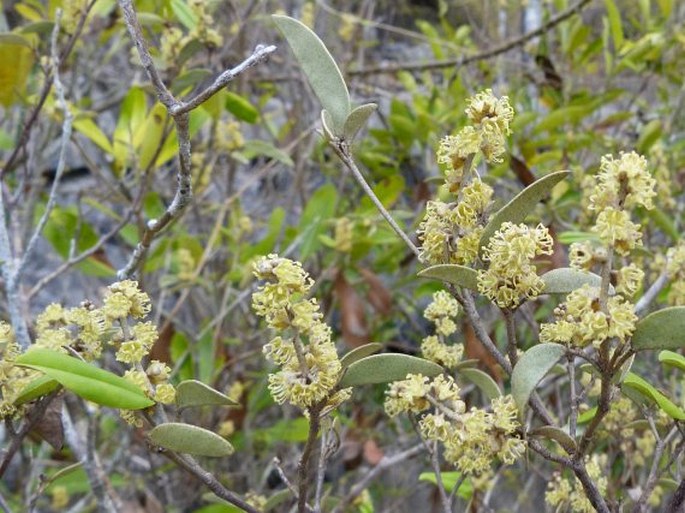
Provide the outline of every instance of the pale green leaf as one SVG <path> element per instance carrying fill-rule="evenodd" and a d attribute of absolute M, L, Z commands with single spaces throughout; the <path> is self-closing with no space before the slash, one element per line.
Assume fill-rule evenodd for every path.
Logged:
<path fill-rule="evenodd" d="M 330 114 L 326 109 L 322 109 L 321 114 L 321 120 L 323 132 L 326 140 L 329 141 L 333 141 L 336 137 L 334 130 L 334 124 Z"/>
<path fill-rule="evenodd" d="M 205 384 L 196 380 L 188 380 L 180 382 L 176 389 L 176 403 L 179 408 L 210 405 L 238 406 L 239 404 L 224 394 Z"/>
<path fill-rule="evenodd" d="M 371 355 L 377 353 L 383 349 L 383 345 L 379 343 L 369 343 L 360 346 L 350 351 L 343 356 L 340 361 L 343 368 L 347 367 L 353 363 L 361 359 Z"/>
<path fill-rule="evenodd" d="M 142 409 L 154 405 L 154 401 L 148 398 L 140 388 L 130 381 L 78 359 L 56 351 L 33 347 L 16 359 L 16 364 L 38 370 L 58 382 L 63 386 L 83 398 L 101 405 L 116 408 L 133 410 Z"/>
<path fill-rule="evenodd" d="M 289 17 L 280 15 L 272 15 L 273 20 L 289 44 L 309 81 L 310 85 L 321 102 L 323 108 L 329 112 L 333 123 L 333 127 L 335 135 L 341 135 L 345 121 L 350 113 L 350 99 L 348 90 L 340 70 L 325 45 L 315 33 L 305 25 L 299 21 Z"/>
<path fill-rule="evenodd" d="M 80 117 L 73 121 L 73 128 L 89 139 L 99 147 L 109 154 L 113 154 L 113 147 L 108 138 L 104 133 L 92 119 L 85 117 Z"/>
<path fill-rule="evenodd" d="M 663 349 L 668 349 L 673 350 L 685 347 L 685 306 L 676 306 L 667 308 L 651 313 L 639 321 L 633 334 L 631 344 L 634 350 Z"/>
<path fill-rule="evenodd" d="M 270 158 L 287 166 L 292 167 L 294 166 L 294 162 L 288 154 L 267 141 L 255 139 L 246 142 L 243 151 L 244 154 L 249 160 L 259 155 Z"/>
<path fill-rule="evenodd" d="M 511 380 L 512 394 L 519 410 L 522 414 L 528 401 L 536 386 L 542 379 L 554 366 L 559 359 L 564 355 L 566 348 L 562 345 L 551 343 L 545 343 L 534 346 L 526 351 L 517 363 L 512 372 Z"/>
<path fill-rule="evenodd" d="M 599 287 L 601 283 L 601 277 L 593 273 L 572 268 L 556 268 L 540 276 L 544 283 L 543 294 L 566 294 L 587 284 L 594 287 Z"/>
<path fill-rule="evenodd" d="M 167 423 L 156 426 L 148 434 L 148 438 L 154 445 L 177 452 L 212 457 L 222 457 L 230 455 L 234 452 L 233 446 L 225 439 L 217 434 L 200 427 L 183 423 Z"/>
<path fill-rule="evenodd" d="M 188 4 L 188 2 L 184 0 L 171 0 L 171 9 L 178 20 L 189 30 L 193 30 L 196 26 L 198 22 L 197 15 L 192 10 Z"/>
<path fill-rule="evenodd" d="M 443 367 L 424 359 L 408 355 L 392 353 L 369 356 L 359 360 L 348 367 L 339 384 L 340 388 L 369 384 L 386 383 L 405 379 L 408 374 L 420 374 L 430 377 L 437 376 L 443 372 Z"/>
<path fill-rule="evenodd" d="M 458 374 L 464 377 L 475 385 L 480 389 L 481 389 L 488 399 L 492 400 L 501 396 L 502 392 L 499 386 L 490 375 L 478 369 L 465 367 L 459 370 Z"/>
<path fill-rule="evenodd" d="M 365 125 L 369 118 L 377 109 L 378 105 L 374 103 L 368 103 L 355 108 L 350 113 L 345 121 L 343 129 L 343 138 L 349 142 L 353 141 L 360 130 Z"/>
<path fill-rule="evenodd" d="M 570 171 L 558 171 L 545 176 L 530 185 L 518 194 L 492 217 L 486 226 L 480 240 L 481 252 L 483 247 L 487 245 L 492 236 L 500 227 L 505 222 L 510 222 L 516 224 L 523 222 L 527 216 L 538 202 L 549 195 L 554 186 L 569 175 Z"/>
<path fill-rule="evenodd" d="M 620 12 L 617 6 L 613 0 L 604 0 L 605 5 L 609 22 L 610 31 L 614 45 L 614 49 L 617 53 L 621 49 L 624 39 L 623 29 Z"/>
<path fill-rule="evenodd" d="M 457 471 L 448 471 L 446 472 L 441 472 L 442 483 L 445 489 L 450 494 L 460 479 L 462 474 Z M 465 500 L 470 500 L 473 493 L 473 488 L 469 479 L 467 478 L 462 483 L 456 494 L 458 496 Z M 433 484 L 437 485 L 437 478 L 434 472 L 424 472 L 419 475 L 419 481 L 429 482 Z"/>
<path fill-rule="evenodd" d="M 259 111 L 253 106 L 251 102 L 242 96 L 229 91 L 225 91 L 226 100 L 225 105 L 227 110 L 233 114 L 239 120 L 252 124 L 258 120 L 259 116 Z"/>
<path fill-rule="evenodd" d="M 685 371 L 685 357 L 677 353 L 670 351 L 666 350 L 660 352 L 658 358 L 660 362 L 665 365 L 676 367 L 681 370 Z"/>
<path fill-rule="evenodd" d="M 14 103 L 21 95 L 25 95 L 25 88 L 29 74 L 34 62 L 34 54 L 31 48 L 25 44 L 25 39 L 18 35 L 10 36 L 18 41 L 0 42 L 0 80 L 0 105 L 8 107 Z"/>
<path fill-rule="evenodd" d="M 422 270 L 416 274 L 420 277 L 440 280 L 455 285 L 473 290 L 478 290 L 478 273 L 474 269 L 456 264 L 441 264 L 432 266 Z"/>
<path fill-rule="evenodd" d="M 576 442 L 567 432 L 560 428 L 553 426 L 541 426 L 528 432 L 528 435 L 532 437 L 539 437 L 553 440 L 559 443 L 560 446 L 569 454 L 574 454 L 577 448 Z"/>
<path fill-rule="evenodd" d="M 685 412 L 679 407 L 672 402 L 664 395 L 644 379 L 629 371 L 623 382 L 622 387 L 627 387 L 636 391 L 648 398 L 667 414 L 674 419 L 679 420 L 685 420 Z"/>
<path fill-rule="evenodd" d="M 42 375 L 28 383 L 22 390 L 13 403 L 17 406 L 32 401 L 40 397 L 48 394 L 56 389 L 61 385 L 58 382 L 47 375 Z"/>

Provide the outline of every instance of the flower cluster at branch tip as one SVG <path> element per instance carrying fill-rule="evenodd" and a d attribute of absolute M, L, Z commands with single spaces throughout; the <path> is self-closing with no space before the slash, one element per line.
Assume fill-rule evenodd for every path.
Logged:
<path fill-rule="evenodd" d="M 501 157 L 505 150 L 506 137 L 511 133 L 510 124 L 513 118 L 514 112 L 506 96 L 499 98 L 495 97 L 490 88 L 467 100 L 467 107 L 465 111 L 472 125 L 466 126 L 454 136 L 446 136 L 441 140 L 437 153 L 437 162 L 446 168 L 446 182 L 451 192 L 457 192 L 464 177 L 466 162 L 480 151 L 487 161 L 493 163 L 501 163 Z"/>
<path fill-rule="evenodd" d="M 545 494 L 545 501 L 557 511 L 572 511 L 576 513 L 593 513 L 595 509 L 585 494 L 581 482 L 574 476 L 572 481 L 562 476 L 560 472 L 556 472 L 553 480 L 548 483 L 548 488 Z M 587 472 L 596 485 L 599 491 L 603 495 L 606 493 L 607 485 L 607 478 L 601 467 L 605 465 L 606 455 L 598 456 L 593 454 L 592 458 L 588 458 L 586 464 Z"/>
<path fill-rule="evenodd" d="M 621 154 L 617 160 L 609 154 L 601 158 L 600 171 L 594 178 L 594 186 L 589 196 L 589 209 L 597 212 L 596 222 L 593 231 L 597 233 L 604 246 L 614 248 L 619 255 L 626 255 L 641 243 L 640 226 L 630 220 L 630 209 L 640 206 L 650 210 L 654 207 L 652 199 L 655 195 L 656 180 L 648 172 L 646 159 L 634 152 Z"/>
<path fill-rule="evenodd" d="M 100 357 L 104 348 L 103 342 L 107 342 L 116 348 L 115 356 L 118 361 L 130 365 L 124 377 L 137 384 L 148 396 L 161 403 L 172 403 L 175 398 L 175 388 L 168 382 L 170 370 L 165 364 L 154 360 L 150 362 L 146 373 L 143 369 L 142 362 L 149 352 L 158 336 L 156 327 L 150 322 L 144 322 L 151 309 L 150 300 L 147 294 L 139 290 L 137 281 L 125 280 L 110 285 L 106 291 L 102 307 L 98 307 L 87 301 L 75 308 L 66 308 L 56 303 L 50 304 L 37 316 L 35 326 L 36 336 L 34 346 L 62 352 L 72 351 L 78 353 L 85 361 L 92 361 Z M 16 414 L 14 402 L 24 387 L 40 373 L 13 365 L 14 360 L 20 352 L 9 325 L 0 322 L 0 417 Z M 122 416 L 134 424 L 141 424 L 133 412 L 122 412 Z"/>
<path fill-rule="evenodd" d="M 490 89 L 468 99 L 466 113 L 471 124 L 465 127 L 454 136 L 446 136 L 441 140 L 436 153 L 437 162 L 444 169 L 445 187 L 452 194 L 456 195 L 456 201 L 449 203 L 437 200 L 428 202 L 425 215 L 419 227 L 418 234 L 422 244 L 420 255 L 421 261 L 432 264 L 451 263 L 465 265 L 473 264 L 478 257 L 480 241 L 486 219 L 486 212 L 491 202 L 493 192 L 492 188 L 480 180 L 471 165 L 477 154 L 482 153 L 486 161 L 494 163 L 500 162 L 505 146 L 505 137 L 509 135 L 513 112 L 507 97 L 496 98 Z"/>
<path fill-rule="evenodd" d="M 478 274 L 478 290 L 502 308 L 516 308 L 525 298 L 532 299 L 536 297 L 542 292 L 544 284 L 541 278 L 537 274 L 533 259 L 540 255 L 548 255 L 552 253 L 553 240 L 547 228 L 540 224 L 535 228 L 530 228 L 523 224 L 516 225 L 506 221 L 501 226 L 499 230 L 493 235 L 483 253 L 483 260 L 488 261 L 489 265 L 488 270 L 480 270 Z"/>
<path fill-rule="evenodd" d="M 500 397 L 492 401 L 490 412 L 482 409 L 472 408 L 466 412 L 466 405 L 460 398 L 460 390 L 451 376 L 440 375 L 431 381 L 427 377 L 417 374 L 409 374 L 405 380 L 393 382 L 386 393 L 385 408 L 390 417 L 406 412 L 420 415 L 419 428 L 423 439 L 440 441 L 445 447 L 445 459 L 466 475 L 477 475 L 489 470 L 494 460 L 498 459 L 507 464 L 512 464 L 525 452 L 526 443 L 514 434 L 519 426 L 517 418 L 517 410 L 511 396 Z"/>
<path fill-rule="evenodd" d="M 540 337 L 541 342 L 561 342 L 576 347 L 584 347 L 591 344 L 597 346 L 608 338 L 615 338 L 624 343 L 633 333 L 637 319 L 632 304 L 619 295 L 608 298 L 606 313 L 600 307 L 599 298 L 600 292 L 598 288 L 586 284 L 568 294 L 567 301 L 553 310 L 557 322 L 541 324 Z"/>
<path fill-rule="evenodd" d="M 314 283 L 300 263 L 272 254 L 258 260 L 254 265 L 254 273 L 257 278 L 267 282 L 253 294 L 252 302 L 254 311 L 265 319 L 269 327 L 282 333 L 264 346 L 263 351 L 266 357 L 282 369 L 269 375 L 269 389 L 275 401 L 281 404 L 288 402 L 306 411 L 310 406 L 326 400 L 326 410 L 334 408 L 350 396 L 351 389 L 335 391 L 342 368 L 331 335 L 331 328 L 324 323 L 316 299 L 305 297 Z"/>
<path fill-rule="evenodd" d="M 454 368 L 462 358 L 463 352 L 463 346 L 459 344 L 448 345 L 445 340 L 456 331 L 457 327 L 453 319 L 458 313 L 459 306 L 456 300 L 446 291 L 439 291 L 433 294 L 433 300 L 424 311 L 424 317 L 434 323 L 436 327 L 436 334 L 424 338 L 421 345 L 421 352 L 425 358 L 440 364 L 448 368 Z"/>

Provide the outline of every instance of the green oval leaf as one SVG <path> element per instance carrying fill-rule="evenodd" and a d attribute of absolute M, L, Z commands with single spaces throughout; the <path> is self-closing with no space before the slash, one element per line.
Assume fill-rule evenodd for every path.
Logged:
<path fill-rule="evenodd" d="M 601 284 L 601 277 L 593 273 L 571 268 L 556 268 L 540 276 L 544 283 L 543 294 L 566 294 L 587 284 L 594 287 L 599 287 Z"/>
<path fill-rule="evenodd" d="M 48 394 L 56 389 L 61 385 L 58 382 L 47 375 L 43 375 L 28 383 L 19 394 L 13 403 L 18 406 L 34 400 L 40 397 Z"/>
<path fill-rule="evenodd" d="M 343 356 L 340 361 L 343 369 L 347 367 L 353 363 L 361 359 L 379 352 L 383 349 L 383 345 L 379 343 L 369 343 L 360 346 L 350 351 Z"/>
<path fill-rule="evenodd" d="M 551 192 L 554 186 L 569 175 L 570 171 L 558 171 L 545 176 L 528 186 L 497 212 L 490 220 L 486 226 L 480 240 L 480 247 L 486 246 L 492 236 L 500 227 L 505 222 L 511 222 L 515 224 L 523 222 L 534 206 Z"/>
<path fill-rule="evenodd" d="M 499 386 L 490 375 L 476 368 L 462 368 L 459 372 L 459 374 L 475 385 L 491 400 L 501 397 L 502 393 Z"/>
<path fill-rule="evenodd" d="M 476 359 L 466 359 L 461 361 L 456 365 L 452 368 L 456 371 L 459 371 L 463 369 L 477 367 L 480 362 L 480 360 Z"/>
<path fill-rule="evenodd" d="M 198 406 L 214 405 L 235 406 L 241 405 L 224 394 L 205 384 L 196 380 L 187 380 L 180 383 L 176 388 L 176 403 L 179 408 Z"/>
<path fill-rule="evenodd" d="M 461 265 L 453 264 L 442 264 L 432 266 L 422 270 L 417 273 L 418 277 L 435 279 L 450 283 L 455 285 L 473 290 L 478 290 L 478 273 L 473 269 Z"/>
<path fill-rule="evenodd" d="M 665 395 L 660 392 L 653 386 L 645 380 L 632 372 L 629 372 L 623 382 L 622 387 L 627 387 L 638 392 L 658 405 L 658 407 L 675 420 L 685 420 L 685 411 L 684 411 L 668 399 Z"/>
<path fill-rule="evenodd" d="M 253 124 L 259 119 L 259 111 L 244 97 L 226 90 L 225 94 L 226 98 L 225 104 L 226 109 L 234 115 L 237 119 Z"/>
<path fill-rule="evenodd" d="M 104 406 L 123 409 L 134 410 L 146 408 L 156 404 L 148 398 L 140 388 L 133 383 L 121 377 L 75 358 L 59 352 L 41 348 L 32 348 L 16 359 L 16 364 L 34 369 L 42 372 L 82 398 Z"/>
<path fill-rule="evenodd" d="M 432 377 L 442 373 L 444 369 L 435 363 L 418 357 L 395 353 L 369 356 L 361 359 L 349 366 L 339 383 L 340 388 L 369 384 L 386 383 L 405 379 L 408 374 L 421 374 L 425 376 Z"/>
<path fill-rule="evenodd" d="M 528 435 L 532 437 L 539 437 L 553 440 L 559 443 L 560 446 L 569 454 L 574 454 L 577 449 L 577 445 L 575 441 L 567 432 L 560 428 L 553 426 L 541 426 L 528 432 Z"/>
<path fill-rule="evenodd" d="M 349 142 L 353 141 L 360 130 L 365 125 L 369 118 L 377 109 L 378 105 L 374 103 L 368 103 L 355 108 L 350 113 L 345 120 L 343 128 L 343 138 Z"/>
<path fill-rule="evenodd" d="M 148 438 L 154 445 L 177 452 L 203 456 L 218 457 L 228 456 L 234 452 L 233 446 L 227 440 L 215 433 L 200 427 L 183 423 L 166 423 L 155 427 L 148 434 Z"/>
<path fill-rule="evenodd" d="M 539 382 L 554 366 L 559 359 L 564 355 L 566 348 L 560 344 L 546 343 L 534 346 L 525 352 L 514 368 L 512 373 L 511 380 L 512 394 L 519 410 L 522 414 L 530 396 Z"/>
<path fill-rule="evenodd" d="M 301 66 L 312 88 L 323 106 L 329 113 L 333 122 L 334 133 L 340 136 L 343 132 L 343 127 L 351 109 L 349 93 L 347 87 L 340 70 L 326 47 L 319 37 L 303 23 L 290 17 L 279 15 L 272 15 L 273 20 L 287 41 Z"/>
<path fill-rule="evenodd" d="M 685 347 L 685 306 L 676 306 L 667 308 L 651 313 L 639 321 L 633 334 L 631 344 L 635 350 L 661 349 L 677 349 Z"/>
<path fill-rule="evenodd" d="M 449 471 L 445 472 L 441 472 L 442 483 L 447 493 L 451 493 L 454 487 L 459 481 L 461 477 L 461 473 L 457 471 Z M 470 500 L 473 494 L 473 488 L 470 479 L 466 478 L 458 489 L 456 495 L 467 501 Z M 435 472 L 424 472 L 419 475 L 419 481 L 429 482 L 437 485 L 437 478 Z"/>
<path fill-rule="evenodd" d="M 679 368 L 681 370 L 685 370 L 685 357 L 677 353 L 668 350 L 664 350 L 659 353 L 658 360 L 664 364 Z"/>

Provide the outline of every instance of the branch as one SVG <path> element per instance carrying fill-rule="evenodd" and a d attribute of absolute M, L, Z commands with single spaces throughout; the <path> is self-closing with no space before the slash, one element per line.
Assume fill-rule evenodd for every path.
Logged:
<path fill-rule="evenodd" d="M 340 502 L 332 511 L 332 513 L 340 513 L 347 510 L 347 506 L 355 500 L 363 491 L 367 489 L 370 483 L 383 472 L 387 469 L 395 466 L 421 453 L 425 449 L 423 442 L 392 456 L 383 456 L 379 463 L 365 474 L 362 479 L 352 486 L 348 493 L 342 498 Z"/>
<path fill-rule="evenodd" d="M 67 151 L 71 137 L 73 117 L 66 100 L 64 87 L 61 81 L 59 71 L 62 63 L 57 50 L 57 41 L 62 13 L 59 8 L 55 15 L 55 24 L 51 39 L 51 63 L 55 93 L 58 105 L 64 116 L 59 155 L 54 178 L 44 211 L 29 241 L 15 272 L 14 280 L 17 287 L 31 255 L 34 250 L 53 209 L 57 199 L 57 192 L 66 164 Z"/>
<path fill-rule="evenodd" d="M 350 152 L 349 145 L 344 141 L 331 141 L 330 144 L 345 165 L 352 173 L 355 179 L 362 188 L 367 196 L 370 198 L 385 220 L 389 223 L 391 227 L 414 254 L 419 257 L 420 253 L 418 248 L 397 224 L 373 191 L 357 166 Z"/>
<path fill-rule="evenodd" d="M 307 441 L 298 465 L 298 513 L 305 513 L 308 507 L 307 498 L 309 487 L 309 477 L 310 463 L 320 426 L 320 414 L 327 401 L 325 399 L 309 408 L 309 428 Z"/>
<path fill-rule="evenodd" d="M 678 432 L 678 430 L 674 425 L 664 439 L 657 438 L 657 442 L 652 459 L 652 463 L 648 477 L 643 489 L 643 491 L 633 509 L 633 513 L 644 513 L 648 501 L 657 483 L 659 465 L 664 451 Z"/>
<path fill-rule="evenodd" d="M 641 314 L 654 300 L 663 288 L 665 287 L 669 280 L 667 273 L 663 271 L 659 276 L 652 284 L 635 305 L 634 310 L 637 315 Z"/>
<path fill-rule="evenodd" d="M 229 490 L 215 478 L 213 474 L 202 467 L 191 456 L 187 455 L 178 454 L 172 451 L 164 450 L 163 454 L 198 479 L 218 497 L 240 508 L 247 513 L 260 513 L 260 511 L 243 500 L 240 496 Z"/>
<path fill-rule="evenodd" d="M 572 16 L 579 13 L 591 0 L 579 0 L 577 3 L 553 17 L 546 23 L 540 27 L 524 34 L 517 38 L 503 43 L 493 48 L 474 55 L 451 59 L 441 60 L 424 63 L 412 63 L 372 66 L 349 71 L 349 76 L 393 73 L 404 71 L 416 71 L 437 70 L 446 68 L 459 67 L 475 62 L 492 58 L 524 45 L 529 41 L 541 35 Z"/>
<path fill-rule="evenodd" d="M 124 20 L 131 38 L 137 49 L 140 60 L 156 92 L 158 99 L 166 108 L 176 127 L 179 149 L 179 168 L 177 176 L 177 187 L 173 200 L 161 217 L 148 222 L 141 238 L 127 264 L 117 273 L 118 279 L 125 279 L 133 276 L 143 260 L 152 242 L 164 228 L 180 217 L 192 199 L 191 166 L 191 148 L 189 130 L 189 112 L 207 100 L 232 80 L 253 66 L 263 61 L 276 50 L 276 46 L 267 46 L 259 45 L 247 59 L 234 68 L 226 71 L 217 78 L 214 83 L 186 102 L 176 99 L 163 82 L 152 58 L 131 0 L 118 0 L 118 4 L 124 15 Z"/>

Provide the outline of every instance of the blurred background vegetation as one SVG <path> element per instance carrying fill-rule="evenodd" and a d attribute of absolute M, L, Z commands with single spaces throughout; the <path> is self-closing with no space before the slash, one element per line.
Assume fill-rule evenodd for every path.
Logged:
<path fill-rule="evenodd" d="M 483 176 L 503 203 L 535 179 L 555 170 L 572 169 L 574 179 L 534 212 L 552 230 L 559 246 L 589 237 L 581 194 L 585 177 L 596 172 L 601 155 L 634 149 L 647 157 L 660 185 L 658 208 L 645 214 L 644 270 L 658 274 L 658 256 L 676 241 L 683 229 L 685 173 L 685 82 L 685 4 L 676 0 L 530 0 L 400 1 L 140 0 L 135 2 L 157 65 L 171 91 L 182 97 L 247 57 L 257 44 L 278 44 L 278 52 L 191 113 L 195 198 L 189 210 L 152 247 L 139 274 L 142 287 L 150 294 L 161 335 L 151 356 L 169 363 L 178 379 L 196 378 L 227 392 L 242 403 L 243 409 L 205 410 L 194 422 L 228 436 L 239 453 L 211 468 L 236 490 L 270 496 L 283 486 L 270 461 L 276 456 L 292 472 L 308 425 L 296 411 L 275 406 L 266 388 L 267 368 L 260 350 L 269 337 L 250 310 L 251 264 L 258 255 L 277 253 L 302 261 L 318 283 L 316 290 L 342 351 L 374 340 L 392 351 L 415 354 L 427 328 L 421 313 L 438 284 L 415 279 L 418 262 L 391 231 L 318 134 L 320 108 L 294 58 L 270 21 L 271 13 L 285 13 L 307 23 L 325 41 L 345 75 L 355 104 L 375 102 L 381 106 L 354 150 L 379 198 L 412 235 L 428 199 L 435 197 L 440 175 L 434 152 L 439 139 L 465 125 L 465 98 L 487 87 L 509 97 L 516 111 L 509 158 Z M 57 7 L 66 11 L 59 46 L 67 56 L 61 71 L 75 122 L 65 175 L 37 257 L 33 260 L 23 286 L 29 310 L 35 313 L 54 301 L 73 306 L 100 295 L 126 261 L 149 220 L 158 218 L 172 199 L 176 183 L 176 137 L 164 108 L 155 100 L 113 0 L 4 0 L 0 28 L 0 166 L 15 235 L 22 239 L 43 210 L 57 159 L 61 118 L 54 97 L 44 90 L 50 36 Z M 228 505 L 208 505 L 201 489 L 168 464 L 149 455 L 139 434 L 113 416 L 101 415 L 99 451 L 132 511 L 233 512 Z M 381 386 L 343 406 L 340 417 L 341 449 L 327 474 L 333 493 L 386 454 L 415 440 L 411 428 L 383 416 Z M 491 483 L 473 483 L 470 511 L 528 511 L 541 505 L 549 468 L 535 464 L 496 474 L 497 493 Z M 437 498 L 433 486 L 417 478 L 426 465 L 418 461 L 394 470 L 357 503 L 356 511 L 430 511 Z M 66 452 L 35 445 L 39 468 L 28 458 L 17 462 L 0 485 L 3 494 L 20 505 L 40 473 L 50 476 L 68 460 Z M 49 483 L 39 511 L 88 510 L 87 482 L 77 470 Z M 471 356 L 498 378 L 498 370 L 465 326 L 460 336 Z M 555 305 L 540 303 L 529 315 L 543 319 Z M 566 265 L 566 255 L 561 246 L 547 266 Z M 64 505 L 54 498 L 65 489 L 70 496 Z M 536 339 L 530 328 L 523 339 L 528 346 Z M 490 330 L 501 335 L 501 322 L 491 322 Z M 78 256 L 96 246 L 96 252 L 79 262 Z M 495 320 L 484 304 L 483 319 Z M 35 114 L 29 133 L 21 130 Z"/>

